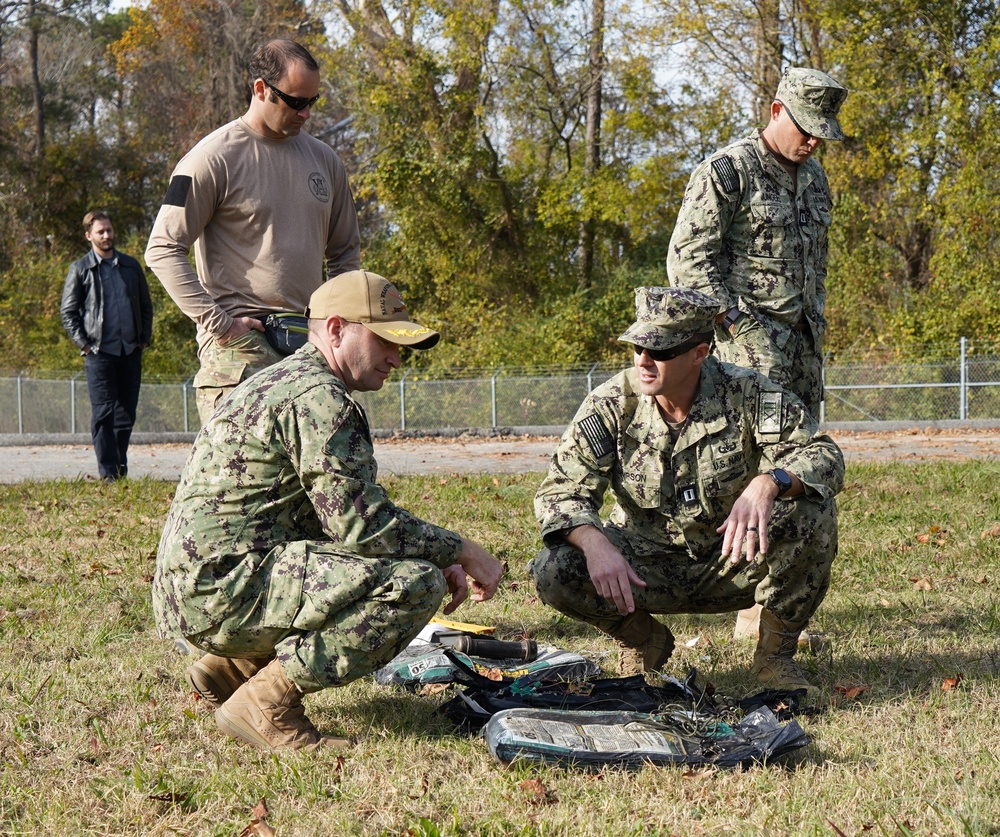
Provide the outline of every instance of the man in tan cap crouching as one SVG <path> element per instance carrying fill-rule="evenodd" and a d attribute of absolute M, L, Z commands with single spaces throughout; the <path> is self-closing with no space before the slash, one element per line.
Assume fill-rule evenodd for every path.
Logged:
<path fill-rule="evenodd" d="M 323 736 L 305 715 L 302 695 L 349 683 L 381 667 L 405 647 L 433 616 L 449 592 L 448 614 L 468 597 L 481 602 L 496 594 L 502 565 L 481 546 L 395 506 L 378 481 L 368 420 L 351 393 L 378 390 L 400 362 L 399 346 L 429 349 L 440 339 L 438 333 L 411 321 L 397 289 L 382 276 L 355 270 L 326 283 L 312 294 L 307 311 L 309 342 L 293 354 L 242 383 L 221 402 L 196 439 L 167 518 L 158 550 L 152 595 L 159 634 L 182 639 L 207 653 L 187 669 L 188 685 L 217 707 L 216 722 L 225 733 L 263 749 L 347 747 L 350 739 Z"/>
<path fill-rule="evenodd" d="M 836 495 L 842 488 L 845 462 L 837 445 L 822 433 L 800 399 L 759 373 L 720 361 L 709 355 L 719 301 L 692 288 L 637 288 L 636 321 L 619 339 L 633 347 L 633 366 L 591 391 L 563 436 L 534 502 L 545 546 L 529 567 L 541 600 L 562 613 L 597 627 L 621 643 L 623 675 L 662 671 L 675 646 L 671 632 L 654 614 L 723 612 L 763 604 L 760 635 L 751 671 L 772 688 L 816 690 L 794 660 L 799 634 L 825 596 L 837 547 Z M 599 513 L 609 487 L 615 504 L 606 522 Z"/>

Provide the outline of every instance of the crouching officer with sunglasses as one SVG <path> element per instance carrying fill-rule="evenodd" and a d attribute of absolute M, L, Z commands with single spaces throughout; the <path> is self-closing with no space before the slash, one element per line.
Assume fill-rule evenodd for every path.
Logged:
<path fill-rule="evenodd" d="M 654 614 L 727 612 L 760 603 L 764 609 L 751 672 L 771 688 L 816 690 L 794 660 L 799 634 L 826 595 L 838 541 L 835 495 L 843 488 L 843 454 L 796 397 L 757 372 L 721 362 L 710 355 L 714 324 L 721 303 L 699 291 L 681 288 L 637 288 L 636 321 L 619 339 L 634 348 L 634 366 L 596 388 L 586 399 L 560 442 L 534 502 L 545 546 L 529 567 L 541 600 L 562 613 L 596 627 L 620 642 L 622 674 L 660 671 L 673 653 L 673 634 Z M 615 503 L 607 522 L 598 515 L 609 487 Z"/>

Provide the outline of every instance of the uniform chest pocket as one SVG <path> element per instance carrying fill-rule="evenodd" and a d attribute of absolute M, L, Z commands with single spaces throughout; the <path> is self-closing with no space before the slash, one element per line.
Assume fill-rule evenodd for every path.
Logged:
<path fill-rule="evenodd" d="M 789 243 L 797 236 L 795 209 L 791 204 L 773 201 L 758 201 L 750 203 L 751 231 L 747 245 L 749 255 L 781 259 L 792 257 L 786 251 Z"/>
<path fill-rule="evenodd" d="M 655 509 L 661 506 L 663 475 L 664 471 L 658 452 L 650 448 L 637 452 L 622 463 L 619 478 L 623 493 L 639 508 Z"/>
<path fill-rule="evenodd" d="M 711 480 L 706 480 L 705 489 L 707 496 L 714 498 L 730 497 L 741 492 L 749 481 L 749 465 L 740 451 L 728 455 L 724 455 L 713 460 L 713 474 Z"/>
<path fill-rule="evenodd" d="M 828 208 L 814 206 L 810 208 L 810 214 L 814 222 L 819 226 L 825 228 L 829 228 L 832 223 L 832 215 Z"/>

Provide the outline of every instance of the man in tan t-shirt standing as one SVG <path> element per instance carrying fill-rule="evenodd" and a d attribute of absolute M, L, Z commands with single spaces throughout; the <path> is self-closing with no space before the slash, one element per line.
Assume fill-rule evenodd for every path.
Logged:
<path fill-rule="evenodd" d="M 200 369 L 194 380 L 198 410 L 204 424 L 220 399 L 246 378 L 280 360 L 282 355 L 265 339 L 263 320 L 273 313 L 303 313 L 311 295 L 325 280 L 360 267 L 360 240 L 354 203 L 343 164 L 328 145 L 302 131 L 321 88 L 319 66 L 308 50 L 292 40 L 275 39 L 256 49 L 249 63 L 250 104 L 245 114 L 203 138 L 176 166 L 148 242 L 145 260 L 180 309 L 196 323 Z M 196 270 L 191 268 L 187 255 L 194 246 Z"/>

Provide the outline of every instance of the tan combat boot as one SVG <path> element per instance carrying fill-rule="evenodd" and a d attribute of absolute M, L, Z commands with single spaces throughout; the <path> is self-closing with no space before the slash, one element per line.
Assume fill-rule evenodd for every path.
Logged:
<path fill-rule="evenodd" d="M 628 676 L 657 672 L 666 664 L 674 650 L 674 637 L 666 627 L 645 611 L 636 611 L 631 614 L 612 631 L 607 632 L 618 641 L 620 646 L 619 659 L 619 666 L 622 676 Z"/>
<path fill-rule="evenodd" d="M 248 659 L 226 658 L 211 654 L 206 654 L 188 668 L 185 674 L 185 678 L 191 689 L 213 705 L 220 706 L 242 685 L 273 659 L 273 655 L 264 658 Z"/>
<path fill-rule="evenodd" d="M 296 749 L 315 750 L 320 748 L 345 749 L 351 745 L 350 739 L 322 736 L 306 716 L 300 691 L 286 676 L 278 660 L 273 660 L 239 688 L 215 713 L 218 726 L 228 735 L 265 750 Z"/>
<path fill-rule="evenodd" d="M 757 647 L 754 656 L 751 672 L 761 682 L 773 688 L 790 690 L 805 689 L 809 698 L 817 698 L 821 691 L 806 679 L 805 675 L 793 658 L 798 646 L 800 634 L 806 623 L 795 624 L 782 621 L 768 609 L 762 609 L 760 619 L 760 628 Z"/>

